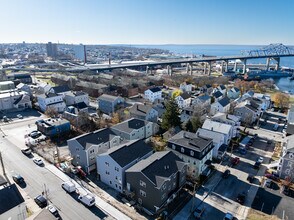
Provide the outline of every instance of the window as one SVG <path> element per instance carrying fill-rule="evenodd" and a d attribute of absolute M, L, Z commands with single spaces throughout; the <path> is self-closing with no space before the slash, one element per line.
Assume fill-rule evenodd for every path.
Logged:
<path fill-rule="evenodd" d="M 92 151 L 91 149 L 89 153 L 91 154 L 94 153 L 95 150 L 93 149 Z"/>
<path fill-rule="evenodd" d="M 172 148 L 174 151 L 176 148 L 176 147 L 173 143 Z"/>
<path fill-rule="evenodd" d="M 106 171 L 106 175 L 110 175 L 109 171 Z"/>
<path fill-rule="evenodd" d="M 76 151 L 79 151 L 81 149 L 77 148 L 76 147 Z"/>
<path fill-rule="evenodd" d="M 121 186 L 119 186 L 120 191 L 121 190 Z"/>
<path fill-rule="evenodd" d="M 146 197 L 146 192 L 142 190 L 140 190 L 140 195 L 144 197 Z"/>
<path fill-rule="evenodd" d="M 134 133 L 131 135 L 134 136 L 136 134 Z"/>
<path fill-rule="evenodd" d="M 115 167 L 115 171 L 119 172 L 119 168 Z"/>
<path fill-rule="evenodd" d="M 78 155 L 75 157 L 78 159 L 80 159 L 80 156 Z"/>
<path fill-rule="evenodd" d="M 104 163 L 106 164 L 104 165 L 109 166 L 109 163 L 107 162 Z"/>
<path fill-rule="evenodd" d="M 112 184 L 112 181 L 108 182 L 111 184 Z"/>
<path fill-rule="evenodd" d="M 115 185 L 116 189 L 118 186 L 116 183 Z"/>
<path fill-rule="evenodd" d="M 146 183 L 144 181 L 140 180 L 140 186 L 147 188 L 146 187 Z"/>
<path fill-rule="evenodd" d="M 192 149 L 190 152 L 191 157 L 192 156 L 194 156 L 194 151 Z"/>
<path fill-rule="evenodd" d="M 181 151 L 183 154 L 184 152 L 184 148 L 182 146 Z"/>

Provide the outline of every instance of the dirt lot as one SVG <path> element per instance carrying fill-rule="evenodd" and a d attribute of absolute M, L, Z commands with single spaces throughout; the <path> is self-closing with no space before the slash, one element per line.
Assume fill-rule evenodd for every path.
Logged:
<path fill-rule="evenodd" d="M 274 216 L 268 215 L 262 212 L 252 209 L 250 209 L 246 220 L 278 220 L 280 219 L 276 216 Z"/>

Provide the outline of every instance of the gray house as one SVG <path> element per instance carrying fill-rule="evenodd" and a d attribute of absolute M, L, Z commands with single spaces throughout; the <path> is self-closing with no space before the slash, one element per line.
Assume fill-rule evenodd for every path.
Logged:
<path fill-rule="evenodd" d="M 142 140 L 134 140 L 136 141 L 131 141 L 112 148 L 108 150 L 108 151 L 97 156 L 96 160 L 97 162 L 97 170 L 98 178 L 104 183 L 118 191 L 122 192 L 125 187 L 125 170 L 129 168 L 133 165 L 139 161 L 148 157 L 153 154 L 153 150 L 151 146 L 147 144 Z"/>
<path fill-rule="evenodd" d="M 117 146 L 120 144 L 121 140 L 120 136 L 116 135 L 111 129 L 107 128 L 105 129 L 97 130 L 97 131 L 85 134 L 71 139 L 67 141 L 71 156 L 73 158 L 72 163 L 76 166 L 81 166 L 85 171 L 89 173 L 91 171 L 96 169 L 96 156 L 107 151 L 110 147 Z"/>
<path fill-rule="evenodd" d="M 173 152 L 169 151 L 163 151 L 161 152 L 157 152 L 152 155 L 146 159 L 142 160 L 131 167 L 125 171 L 126 179 L 126 189 L 125 193 L 128 194 L 141 205 L 144 211 L 150 215 L 156 214 L 166 205 L 171 202 L 178 195 L 180 190 L 186 182 L 186 177 L 187 165 L 177 156 Z"/>
<path fill-rule="evenodd" d="M 97 98 L 98 105 L 98 109 L 102 111 L 103 113 L 110 114 L 114 112 L 115 112 L 116 108 L 117 107 L 122 104 L 124 103 L 124 99 L 122 97 L 118 96 L 114 96 L 106 94 L 104 94 Z"/>
<path fill-rule="evenodd" d="M 135 103 L 130 109 L 130 113 L 131 117 L 132 117 L 148 121 L 157 122 L 158 112 L 158 111 L 153 108 L 153 107 L 149 105 L 144 105 Z"/>
<path fill-rule="evenodd" d="M 241 122 L 245 124 L 253 124 L 257 119 L 259 115 L 259 110 L 253 105 L 251 105 L 251 103 L 247 101 L 246 101 L 239 103 L 234 109 L 234 115 L 240 117 Z"/>
<path fill-rule="evenodd" d="M 158 129 L 159 129 L 157 124 L 155 123 L 139 119 L 132 118 L 130 119 L 115 125 L 111 127 L 111 130 L 117 135 L 124 139 L 129 140 L 141 139 L 148 138 L 156 133 L 157 133 Z"/>
<path fill-rule="evenodd" d="M 283 150 L 283 154 L 280 160 L 277 164 L 280 177 L 280 178 L 284 179 L 288 181 L 294 182 L 294 135 L 292 135 L 288 137 L 287 142 L 284 143 Z"/>

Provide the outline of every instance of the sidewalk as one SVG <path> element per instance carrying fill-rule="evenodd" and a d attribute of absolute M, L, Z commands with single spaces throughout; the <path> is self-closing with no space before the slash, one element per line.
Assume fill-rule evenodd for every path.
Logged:
<path fill-rule="evenodd" d="M 106 202 L 97 196 L 95 196 L 95 202 L 96 206 L 108 214 L 116 219 L 121 220 L 131 220 L 131 218 L 130 218 L 115 208 L 111 205 Z M 74 180 L 69 177 L 53 165 L 49 164 L 51 165 L 46 165 L 45 168 L 47 169 L 62 180 L 65 181 L 69 181 L 73 182 L 78 190 L 81 189 L 85 190 L 86 191 L 91 194 L 93 194 L 88 190 L 84 188 Z"/>

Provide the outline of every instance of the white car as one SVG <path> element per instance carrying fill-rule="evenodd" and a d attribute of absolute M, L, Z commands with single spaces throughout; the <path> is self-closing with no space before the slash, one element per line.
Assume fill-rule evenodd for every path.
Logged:
<path fill-rule="evenodd" d="M 34 158 L 36 159 L 33 159 L 33 162 L 38 165 L 40 166 L 44 164 L 42 160 L 43 159 L 38 158 Z"/>
<path fill-rule="evenodd" d="M 264 159 L 263 157 L 259 157 L 257 160 L 257 162 L 258 162 L 262 163 Z"/>
<path fill-rule="evenodd" d="M 21 114 L 17 114 L 17 116 L 19 119 L 23 119 L 23 116 Z"/>
<path fill-rule="evenodd" d="M 45 208 L 48 209 L 55 217 L 59 217 L 59 214 L 57 209 L 52 205 L 49 205 Z"/>

